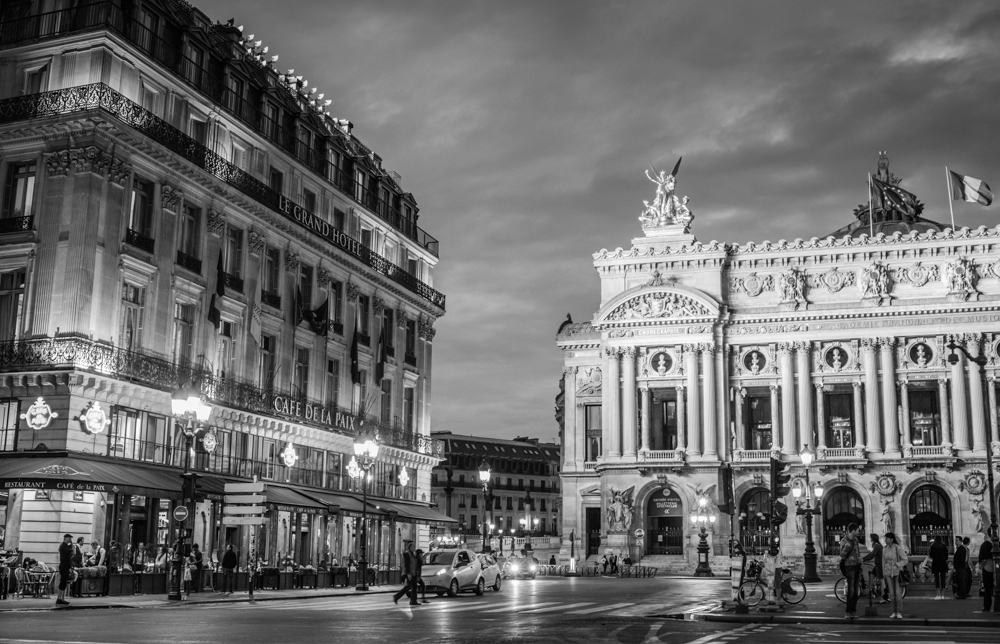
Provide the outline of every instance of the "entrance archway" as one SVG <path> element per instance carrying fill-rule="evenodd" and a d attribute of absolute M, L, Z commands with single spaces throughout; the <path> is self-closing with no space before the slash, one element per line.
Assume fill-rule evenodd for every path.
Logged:
<path fill-rule="evenodd" d="M 849 487 L 839 486 L 824 495 L 823 506 L 823 538 L 822 542 L 824 554 L 839 554 L 840 541 L 846 532 L 848 525 L 855 522 L 861 529 L 861 537 L 864 538 L 864 504 L 859 494 Z"/>
<path fill-rule="evenodd" d="M 683 540 L 684 518 L 683 503 L 680 497 L 673 489 L 666 487 L 652 493 L 647 504 L 646 547 L 646 553 L 652 555 L 683 555 Z"/>
<path fill-rule="evenodd" d="M 741 496 L 740 507 L 741 543 L 747 554 L 760 555 L 764 554 L 768 549 L 770 541 L 770 501 L 769 490 L 765 488 L 753 488 Z"/>
<path fill-rule="evenodd" d="M 913 555 L 923 555 L 929 553 L 929 547 L 936 536 L 941 536 L 950 554 L 954 548 L 953 541 L 952 514 L 948 498 L 937 486 L 925 485 L 913 490 L 908 502 L 908 512 L 910 531 L 910 550 Z"/>

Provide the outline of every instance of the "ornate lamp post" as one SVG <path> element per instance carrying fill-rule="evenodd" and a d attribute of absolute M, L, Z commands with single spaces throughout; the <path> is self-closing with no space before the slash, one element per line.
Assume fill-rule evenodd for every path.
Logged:
<path fill-rule="evenodd" d="M 1000 536 L 998 532 L 997 493 L 994 483 L 994 473 L 993 452 L 996 444 L 989 440 L 986 450 L 987 484 L 987 494 L 989 499 L 990 515 L 990 527 L 987 536 L 992 539 L 993 547 L 994 569 L 995 580 L 1000 567 Z M 964 346 L 952 340 L 947 345 L 950 351 L 947 359 L 950 365 L 958 365 L 959 357 L 956 351 L 960 351 L 970 361 L 977 365 L 981 381 L 982 395 L 984 406 L 984 418 L 987 425 L 987 431 L 991 431 L 991 421 L 987 394 L 988 390 L 988 384 L 986 372 L 987 359 L 980 350 L 979 355 L 973 357 Z M 995 581 L 994 588 L 993 611 L 1000 612 L 1000 584 Z"/>
<path fill-rule="evenodd" d="M 709 513 L 707 509 L 708 503 L 708 498 L 702 494 L 697 501 L 697 509 L 690 517 L 692 524 L 699 527 L 699 543 L 697 547 L 698 559 L 698 564 L 693 576 L 697 577 L 708 576 L 715 576 L 710 567 L 709 556 L 710 549 L 707 539 L 707 526 L 712 525 L 716 522 L 717 516 L 713 513 Z"/>
<path fill-rule="evenodd" d="M 195 483 L 197 476 L 192 470 L 192 457 L 196 438 L 201 437 L 204 448 L 209 452 L 213 451 L 216 445 L 215 436 L 210 432 L 206 433 L 202 425 L 209 419 L 213 407 L 204 402 L 196 388 L 181 388 L 172 396 L 171 407 L 177 429 L 183 433 L 185 440 L 185 447 L 182 480 L 184 511 L 179 513 L 175 509 L 175 515 L 182 524 L 175 546 L 171 564 L 170 582 L 168 588 L 168 600 L 182 600 L 181 590 L 185 552 L 183 552 L 186 540 L 193 536 L 193 528 L 195 509 Z"/>
<path fill-rule="evenodd" d="M 491 510 L 490 505 L 490 496 L 491 468 L 488 462 L 484 459 L 479 468 L 479 478 L 482 485 L 483 499 L 483 536 L 482 553 L 489 553 L 488 535 L 487 526 L 492 531 L 492 524 L 487 522 L 487 511 Z"/>
<path fill-rule="evenodd" d="M 365 429 L 360 431 L 354 442 L 354 455 L 348 465 L 348 473 L 353 478 L 360 478 L 363 492 L 363 499 L 359 572 L 359 579 L 355 590 L 368 591 L 367 574 L 367 484 L 371 477 L 370 472 L 374 465 L 380 448 L 377 436 L 373 431 Z"/>
<path fill-rule="evenodd" d="M 813 507 L 812 503 L 814 491 L 817 504 L 823 493 L 823 488 L 818 483 L 814 490 L 810 487 L 809 468 L 815 457 L 814 453 L 806 444 L 800 454 L 801 461 L 805 469 L 805 508 L 799 500 L 803 493 L 802 488 L 797 486 L 792 489 L 793 496 L 796 500 L 796 515 L 805 516 L 804 581 L 808 583 L 821 582 L 817 569 L 817 555 L 813 538 L 813 515 L 819 513 L 819 507 Z"/>

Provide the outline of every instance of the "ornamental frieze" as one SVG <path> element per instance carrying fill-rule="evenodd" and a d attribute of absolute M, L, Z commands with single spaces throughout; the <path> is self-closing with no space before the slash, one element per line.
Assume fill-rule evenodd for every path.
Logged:
<path fill-rule="evenodd" d="M 979 293 L 976 286 L 978 279 L 973 261 L 967 258 L 958 258 L 946 265 L 944 273 L 945 283 L 948 289 L 948 294 L 964 301 L 971 299 L 977 299 Z"/>
<path fill-rule="evenodd" d="M 125 185 L 131 172 L 131 166 L 124 160 L 104 151 L 96 146 L 92 145 L 78 148 L 70 148 L 47 154 L 45 162 L 48 176 L 63 176 L 73 173 L 81 173 L 88 172 L 106 177 L 111 182 L 121 186 Z"/>
<path fill-rule="evenodd" d="M 250 228 L 248 235 L 248 247 L 249 251 L 252 255 L 259 256 L 263 253 L 266 245 L 266 240 L 264 234 L 255 228 Z"/>
<path fill-rule="evenodd" d="M 861 269 L 858 276 L 858 283 L 862 298 L 873 300 L 878 304 L 884 303 L 891 298 L 889 294 L 891 290 L 891 275 L 886 265 L 880 262 L 873 262 L 872 264 Z"/>
<path fill-rule="evenodd" d="M 895 281 L 904 284 L 908 283 L 918 287 L 922 287 L 931 281 L 937 281 L 940 277 L 940 268 L 936 265 L 926 265 L 920 262 L 917 262 L 912 265 L 900 267 L 892 271 L 892 276 Z"/>
<path fill-rule="evenodd" d="M 805 272 L 795 268 L 791 268 L 778 275 L 778 289 L 780 296 L 780 303 L 790 305 L 796 310 L 807 303 L 805 296 L 806 280 Z"/>
<path fill-rule="evenodd" d="M 285 270 L 292 273 L 297 273 L 299 266 L 299 254 L 290 248 L 288 248 L 285 253 Z"/>
<path fill-rule="evenodd" d="M 737 277 L 732 279 L 731 284 L 732 291 L 741 291 L 752 297 L 756 297 L 765 291 L 772 291 L 774 287 L 773 275 L 759 275 L 755 272 L 751 272 L 745 277 Z"/>
<path fill-rule="evenodd" d="M 216 236 L 221 236 L 225 228 L 225 219 L 222 212 L 213 208 L 209 208 L 207 212 L 206 224 L 207 226 L 208 232 Z"/>
<path fill-rule="evenodd" d="M 827 290 L 833 293 L 837 293 L 845 287 L 855 284 L 855 273 L 848 271 L 841 271 L 836 267 L 834 267 L 824 273 L 809 275 L 807 279 L 810 288 L 826 287 Z"/>
<path fill-rule="evenodd" d="M 801 332 L 810 330 L 810 325 L 803 323 L 788 323 L 786 324 L 751 324 L 735 326 L 730 329 L 731 335 L 759 335 L 779 333 Z"/>
<path fill-rule="evenodd" d="M 655 292 L 636 296 L 617 306 L 607 317 L 606 321 L 621 321 L 651 319 L 667 319 L 713 316 L 711 311 L 703 304 L 687 296 L 674 292 Z"/>
<path fill-rule="evenodd" d="M 164 183 L 161 187 L 161 192 L 160 196 L 162 209 L 173 212 L 177 212 L 182 198 L 183 194 L 178 188 L 170 184 Z"/>

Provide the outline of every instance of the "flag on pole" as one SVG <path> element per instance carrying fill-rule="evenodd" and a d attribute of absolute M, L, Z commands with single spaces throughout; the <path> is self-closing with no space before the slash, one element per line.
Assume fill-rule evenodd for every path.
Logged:
<path fill-rule="evenodd" d="M 261 323 L 261 314 L 262 312 L 259 304 L 255 303 L 249 308 L 250 321 L 249 322 L 249 332 L 253 342 L 259 346 L 260 342 L 262 326 Z"/>
<path fill-rule="evenodd" d="M 326 337 L 328 335 L 329 321 L 329 297 L 320 306 L 315 309 L 306 309 L 302 311 L 302 315 L 307 321 L 312 331 L 318 335 Z"/>
<path fill-rule="evenodd" d="M 380 331 L 377 343 L 375 371 L 375 381 L 376 385 L 381 386 L 381 382 L 384 376 L 386 359 L 386 327 L 384 316 L 380 327 Z"/>
<path fill-rule="evenodd" d="M 225 295 L 225 290 L 226 274 L 223 267 L 222 251 L 220 249 L 217 262 L 216 287 L 215 292 L 217 296 L 221 297 Z"/>
<path fill-rule="evenodd" d="M 360 329 L 360 312 L 356 306 L 355 326 L 350 349 L 351 371 L 352 384 L 359 385 L 361 381 L 358 345 L 359 339 L 358 337 Z"/>
<path fill-rule="evenodd" d="M 988 184 L 982 180 L 974 177 L 959 174 L 953 171 L 949 170 L 951 181 L 951 191 L 953 200 L 963 200 L 969 202 L 978 203 L 984 206 L 990 206 L 993 200 L 993 194 Z"/>
<path fill-rule="evenodd" d="M 207 318 L 217 330 L 221 323 L 221 314 L 220 310 L 217 306 L 216 301 L 217 295 L 212 294 Z"/>
<path fill-rule="evenodd" d="M 891 209 L 910 214 L 916 214 L 918 201 L 916 195 L 908 191 L 890 183 L 884 182 L 872 176 L 871 180 L 875 191 L 875 199 L 877 204 L 883 209 Z"/>

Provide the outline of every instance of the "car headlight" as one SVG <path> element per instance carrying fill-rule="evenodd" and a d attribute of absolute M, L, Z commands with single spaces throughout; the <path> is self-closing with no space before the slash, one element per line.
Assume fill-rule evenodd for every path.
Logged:
<path fill-rule="evenodd" d="M 446 568 L 442 568 L 435 574 L 439 575 L 443 575 L 448 573 L 448 569 Z"/>
<path fill-rule="evenodd" d="M 517 570 L 518 572 L 519 566 L 516 564 L 512 564 L 510 567 L 512 571 L 516 572 Z"/>
<path fill-rule="evenodd" d="M 530 567 L 530 571 L 533 572 L 534 572 L 537 570 L 537 566 L 535 565 L 531 565 Z"/>

